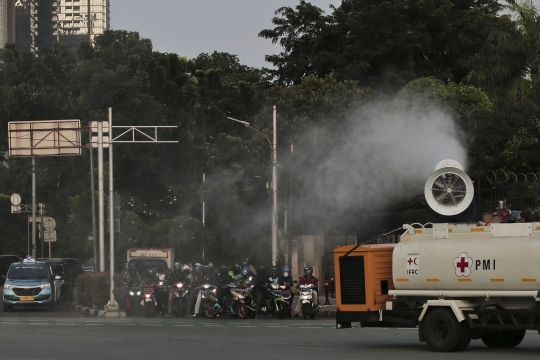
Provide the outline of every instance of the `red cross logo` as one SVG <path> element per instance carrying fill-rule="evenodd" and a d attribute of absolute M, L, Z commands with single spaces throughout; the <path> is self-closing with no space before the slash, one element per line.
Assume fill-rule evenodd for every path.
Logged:
<path fill-rule="evenodd" d="M 469 277 L 471 273 L 471 268 L 473 263 L 473 259 L 472 258 L 468 256 L 466 252 L 461 252 L 453 261 L 453 265 L 455 269 L 455 273 L 457 277 Z"/>
<path fill-rule="evenodd" d="M 409 266 L 410 265 L 414 262 L 410 257 L 407 262 L 408 262 Z"/>

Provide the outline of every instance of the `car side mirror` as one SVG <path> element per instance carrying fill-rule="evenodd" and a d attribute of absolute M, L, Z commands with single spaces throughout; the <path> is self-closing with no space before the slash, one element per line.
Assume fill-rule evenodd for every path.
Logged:
<path fill-rule="evenodd" d="M 56 275 L 55 278 L 55 280 L 60 280 L 61 278 L 61 276 Z"/>

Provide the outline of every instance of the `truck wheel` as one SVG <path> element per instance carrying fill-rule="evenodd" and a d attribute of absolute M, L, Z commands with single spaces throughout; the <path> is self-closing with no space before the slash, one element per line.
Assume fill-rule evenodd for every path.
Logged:
<path fill-rule="evenodd" d="M 450 352 L 463 350 L 469 344 L 471 337 L 470 331 L 467 331 L 468 323 L 460 324 L 450 309 L 444 308 L 437 308 L 428 313 L 424 322 L 423 331 L 424 329 L 424 337 L 431 350 L 437 352 Z"/>
<path fill-rule="evenodd" d="M 487 346 L 491 348 L 509 348 L 514 347 L 520 344 L 525 336 L 525 330 L 488 330 L 482 334 L 481 339 L 483 343 Z"/>

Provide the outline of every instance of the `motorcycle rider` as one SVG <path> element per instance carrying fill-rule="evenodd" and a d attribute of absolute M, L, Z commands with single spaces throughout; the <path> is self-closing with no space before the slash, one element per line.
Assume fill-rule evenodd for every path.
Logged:
<path fill-rule="evenodd" d="M 289 289 L 290 289 L 293 283 L 293 279 L 291 275 L 290 268 L 288 267 L 283 267 L 282 272 L 282 274 L 279 278 L 278 283 L 281 285 L 285 285 Z M 294 299 L 295 294 L 291 291 L 290 290 L 290 295 L 291 295 L 290 299 L 288 301 L 291 312 L 292 312 L 292 306 Z M 288 317 L 292 316 L 289 313 Z"/>
<path fill-rule="evenodd" d="M 271 276 L 269 278 L 270 283 L 274 283 L 279 284 L 278 268 L 274 267 L 271 269 Z"/>
<path fill-rule="evenodd" d="M 156 274 L 158 287 L 157 288 L 157 306 L 159 310 L 159 316 L 163 316 L 164 309 L 167 302 L 167 292 L 166 284 L 168 277 L 165 267 L 162 263 L 158 264 Z M 158 285 L 161 283 L 163 285 Z"/>
<path fill-rule="evenodd" d="M 313 302 L 314 308 L 318 307 L 318 297 L 317 293 L 318 289 L 318 279 L 313 274 L 313 267 L 308 265 L 304 269 L 304 276 L 299 279 L 299 285 L 312 284 L 314 285 L 313 292 L 312 291 L 313 298 Z M 302 306 L 302 302 L 298 299 L 295 311 L 294 319 L 298 319 Z"/>
<path fill-rule="evenodd" d="M 237 281 L 241 281 L 242 280 L 241 267 L 239 264 L 235 264 L 233 267 L 233 268 L 228 274 Z"/>
<path fill-rule="evenodd" d="M 149 268 L 146 274 L 143 279 L 143 283 L 146 284 L 157 284 L 157 282 L 158 278 L 154 269 L 153 268 Z"/>
<path fill-rule="evenodd" d="M 126 299 L 129 293 L 129 288 L 137 284 L 140 284 L 142 280 L 140 275 L 137 270 L 136 266 L 134 264 L 130 264 L 126 275 L 123 279 L 124 289 L 123 298 Z"/>
<path fill-rule="evenodd" d="M 257 269 L 257 274 L 253 278 L 253 287 L 252 291 L 256 293 L 257 302 L 256 303 L 256 312 L 255 319 L 259 318 L 260 309 L 265 296 L 268 285 L 268 279 L 266 275 L 266 270 L 264 266 L 259 266 Z"/>
<path fill-rule="evenodd" d="M 208 284 L 215 284 L 215 280 L 214 265 L 211 261 L 207 265 L 203 266 L 200 280 L 199 285 Z M 194 316 L 199 313 L 200 308 L 201 300 L 200 292 L 198 292 L 197 297 L 197 299 L 194 310 Z"/>
<path fill-rule="evenodd" d="M 187 275 L 189 275 L 189 266 L 184 265 L 187 270 L 187 274 L 180 262 L 175 262 L 173 265 L 173 270 L 169 276 L 167 280 L 168 290 L 168 307 L 166 317 L 172 317 L 172 309 L 174 297 L 175 284 L 183 281 L 186 287 L 188 283 Z M 188 303 L 186 307 L 189 310 L 189 296 L 188 299 Z"/>
<path fill-rule="evenodd" d="M 224 308 L 227 308 L 230 303 L 229 289 L 228 285 L 229 283 L 237 281 L 235 278 L 231 277 L 227 271 L 227 268 L 224 264 L 219 267 L 219 272 L 216 277 L 215 284 L 217 288 L 217 292 L 218 300 L 222 303 Z"/>
<path fill-rule="evenodd" d="M 202 273 L 202 264 L 198 263 L 195 263 L 194 266 L 192 275 L 190 295 L 189 304 L 190 302 L 190 308 L 189 314 L 196 316 L 196 314 L 194 311 L 199 291 L 198 287 L 201 285 Z"/>

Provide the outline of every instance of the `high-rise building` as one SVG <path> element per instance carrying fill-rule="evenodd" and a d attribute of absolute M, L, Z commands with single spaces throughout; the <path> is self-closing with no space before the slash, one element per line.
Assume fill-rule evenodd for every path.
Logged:
<path fill-rule="evenodd" d="M 0 39 L 2 47 L 6 43 L 15 43 L 15 9 L 13 0 L 0 0 Z"/>
<path fill-rule="evenodd" d="M 64 43 L 74 50 L 81 41 L 93 41 L 96 35 L 102 34 L 106 30 L 110 28 L 110 0 L 0 0 L 1 7 L 0 16 L 0 37 L 2 45 L 8 42 L 14 42 L 19 50 L 30 50 L 38 54 L 41 48 L 51 46 L 55 41 Z"/>

